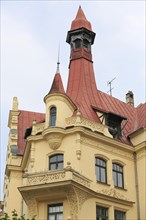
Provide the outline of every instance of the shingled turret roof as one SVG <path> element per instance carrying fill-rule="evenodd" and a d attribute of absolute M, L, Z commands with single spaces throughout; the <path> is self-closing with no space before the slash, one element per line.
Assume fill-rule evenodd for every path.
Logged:
<path fill-rule="evenodd" d="M 71 28 L 70 30 L 73 30 L 78 29 L 83 27 L 91 31 L 92 31 L 92 27 L 90 22 L 86 19 L 85 15 L 81 7 L 82 6 L 80 6 L 77 13 L 75 20 L 72 21 Z"/>

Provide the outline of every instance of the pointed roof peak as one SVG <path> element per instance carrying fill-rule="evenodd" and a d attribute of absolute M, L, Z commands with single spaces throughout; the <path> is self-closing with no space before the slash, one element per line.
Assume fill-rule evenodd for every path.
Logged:
<path fill-rule="evenodd" d="M 55 74 L 53 82 L 51 88 L 49 92 L 49 94 L 52 93 L 65 93 L 65 91 L 63 85 L 61 76 L 59 72 L 55 72 L 57 73 Z"/>
<path fill-rule="evenodd" d="M 83 19 L 87 20 L 85 15 L 80 5 L 75 19 Z"/>
<path fill-rule="evenodd" d="M 92 31 L 91 23 L 88 21 L 80 5 L 77 13 L 77 14 L 75 18 L 72 22 L 71 26 L 71 30 L 73 30 L 78 29 L 83 27 L 91 31 Z"/>

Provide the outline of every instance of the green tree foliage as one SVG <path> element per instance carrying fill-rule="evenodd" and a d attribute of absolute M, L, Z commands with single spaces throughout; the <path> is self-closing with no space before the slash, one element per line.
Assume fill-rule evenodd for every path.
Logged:
<path fill-rule="evenodd" d="M 0 217 L 0 220 L 35 220 L 35 216 L 31 219 L 25 218 L 25 214 L 22 216 L 20 217 L 19 218 L 17 213 L 16 210 L 13 210 L 12 213 L 12 217 L 10 218 L 7 213 L 4 213 L 4 217 Z"/>

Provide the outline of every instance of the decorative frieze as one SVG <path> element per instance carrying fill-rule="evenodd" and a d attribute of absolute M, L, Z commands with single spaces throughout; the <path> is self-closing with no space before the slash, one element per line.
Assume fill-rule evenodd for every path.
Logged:
<path fill-rule="evenodd" d="M 67 118 L 66 119 L 66 126 L 79 126 L 86 127 L 92 130 L 92 131 L 96 131 L 99 132 L 104 133 L 105 129 L 105 125 L 104 127 L 103 125 L 93 121 L 87 119 L 82 117 L 79 115 L 75 116 Z"/>
<path fill-rule="evenodd" d="M 86 186 L 86 187 L 90 188 L 90 181 L 80 176 L 75 173 L 73 173 L 72 177 L 74 181 L 78 182 L 79 183 L 82 185 Z"/>
<path fill-rule="evenodd" d="M 42 132 L 45 128 L 45 123 L 38 123 L 40 124 L 33 123 L 32 130 L 32 135 L 35 135 Z"/>
<path fill-rule="evenodd" d="M 66 176 L 65 173 L 66 172 L 60 172 L 59 174 L 59 172 L 54 174 L 52 173 L 53 174 L 49 173 L 48 173 L 41 175 L 43 174 L 37 175 L 37 174 L 34 176 L 28 176 L 28 185 L 32 185 L 43 184 L 53 182 L 64 180 L 65 176 Z"/>
<path fill-rule="evenodd" d="M 129 201 L 129 199 L 127 199 L 127 197 L 122 194 L 118 192 L 116 191 L 118 190 L 116 190 L 112 188 L 113 189 L 109 189 L 97 190 L 97 192 L 105 195 L 119 199 L 120 199 L 124 200 Z"/>

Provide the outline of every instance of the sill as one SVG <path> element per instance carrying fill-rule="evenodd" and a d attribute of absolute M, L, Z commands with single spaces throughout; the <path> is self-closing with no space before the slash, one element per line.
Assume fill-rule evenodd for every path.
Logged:
<path fill-rule="evenodd" d="M 108 186 L 112 186 L 110 184 L 98 181 L 95 182 L 98 184 L 107 185 Z"/>
<path fill-rule="evenodd" d="M 127 189 L 120 187 L 114 186 L 114 188 L 125 191 L 127 191 Z"/>

